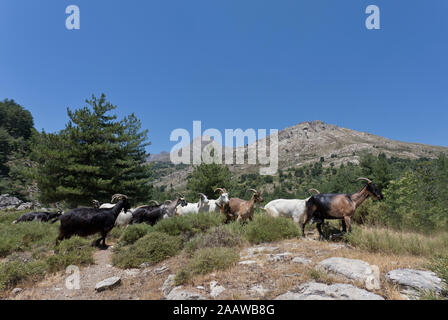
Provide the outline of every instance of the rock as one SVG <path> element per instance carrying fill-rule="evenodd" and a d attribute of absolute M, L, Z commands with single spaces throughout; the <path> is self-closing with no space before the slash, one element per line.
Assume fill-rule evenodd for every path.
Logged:
<path fill-rule="evenodd" d="M 168 295 L 174 287 L 175 285 L 175 276 L 176 275 L 172 274 L 168 276 L 168 277 L 165 281 L 162 287 L 162 290 L 163 294 L 165 297 L 168 296 Z"/>
<path fill-rule="evenodd" d="M 152 264 L 148 262 L 144 262 L 146 263 L 143 263 L 138 267 L 144 269 L 148 268 L 152 266 Z"/>
<path fill-rule="evenodd" d="M 0 195 L 0 210 L 11 210 L 15 209 L 23 203 L 24 202 L 15 197 L 11 196 L 8 194 L 2 194 L 4 195 Z"/>
<path fill-rule="evenodd" d="M 18 206 L 17 209 L 19 211 L 25 210 L 29 210 L 33 208 L 33 203 L 29 202 L 25 203 L 24 203 Z"/>
<path fill-rule="evenodd" d="M 271 253 L 279 250 L 281 248 L 277 247 L 262 246 L 258 247 L 253 247 L 246 249 L 246 255 L 243 255 L 240 257 L 245 258 L 253 258 L 262 254 L 263 253 Z"/>
<path fill-rule="evenodd" d="M 201 286 L 200 286 L 195 287 L 199 290 L 205 290 L 205 287 Z"/>
<path fill-rule="evenodd" d="M 166 299 L 169 300 L 206 300 L 203 296 L 197 293 L 191 292 L 184 290 L 182 290 L 182 286 L 180 286 L 172 289 L 170 293 L 167 295 Z"/>
<path fill-rule="evenodd" d="M 210 288 L 211 292 L 210 295 L 212 298 L 216 298 L 217 297 L 226 290 L 223 286 L 219 286 L 217 282 L 216 281 L 212 281 L 210 284 Z"/>
<path fill-rule="evenodd" d="M 404 294 L 411 296 L 418 296 L 420 291 L 433 291 L 437 293 L 441 293 L 444 289 L 445 283 L 434 273 L 429 271 L 425 271 L 409 269 L 398 269 L 390 271 L 386 274 L 386 279 L 391 282 L 400 286 Z"/>
<path fill-rule="evenodd" d="M 292 254 L 288 252 L 284 252 L 286 253 L 276 254 L 268 254 L 267 256 L 268 258 L 266 259 L 270 262 L 281 262 L 288 261 L 292 259 Z"/>
<path fill-rule="evenodd" d="M 161 266 L 163 267 L 156 268 L 154 271 L 154 274 L 161 274 L 165 272 L 168 272 L 169 270 L 169 268 L 165 266 Z"/>
<path fill-rule="evenodd" d="M 109 289 L 112 289 L 120 285 L 121 283 L 121 278 L 119 277 L 113 277 L 106 279 L 96 284 L 95 289 L 98 293 L 99 292 Z"/>
<path fill-rule="evenodd" d="M 322 261 L 316 266 L 316 270 L 324 271 L 332 273 L 346 278 L 351 280 L 360 281 L 364 283 L 373 275 L 373 271 L 370 265 L 366 262 L 361 260 L 351 259 L 336 257 L 332 257 Z"/>
<path fill-rule="evenodd" d="M 140 274 L 140 270 L 138 269 L 128 269 L 124 271 L 125 275 L 129 277 L 134 277 Z"/>
<path fill-rule="evenodd" d="M 307 265 L 312 263 L 312 260 L 310 259 L 305 258 L 301 257 L 296 257 L 292 259 L 292 262 L 295 263 L 300 264 Z"/>
<path fill-rule="evenodd" d="M 309 282 L 299 286 L 295 289 L 279 296 L 274 300 L 384 300 L 384 298 L 380 296 L 354 286 L 349 284 L 338 284 L 328 285 L 321 283 Z"/>
<path fill-rule="evenodd" d="M 256 285 L 252 287 L 251 286 L 250 293 L 257 295 L 261 297 L 264 297 L 269 290 L 265 289 L 262 285 Z"/>
<path fill-rule="evenodd" d="M 244 261 L 240 261 L 239 264 L 240 265 L 252 265 L 257 263 L 256 261 L 252 260 L 248 260 Z"/>
<path fill-rule="evenodd" d="M 23 291 L 23 289 L 21 288 L 15 288 L 12 290 L 12 294 L 15 295 L 17 295 Z"/>

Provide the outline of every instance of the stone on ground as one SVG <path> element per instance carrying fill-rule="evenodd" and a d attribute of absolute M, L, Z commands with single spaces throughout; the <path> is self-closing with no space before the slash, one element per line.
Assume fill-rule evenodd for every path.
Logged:
<path fill-rule="evenodd" d="M 121 283 L 121 278 L 119 277 L 113 277 L 106 279 L 96 284 L 95 289 L 98 292 L 104 291 L 108 289 L 112 289 L 120 285 Z"/>
<path fill-rule="evenodd" d="M 441 279 L 434 273 L 429 271 L 425 271 L 410 269 L 399 269 L 390 271 L 386 275 L 386 279 L 392 283 L 399 285 L 403 291 L 403 293 L 413 296 L 417 296 L 419 291 L 432 291 L 439 294 L 443 291 L 445 285 L 442 279 Z"/>
<path fill-rule="evenodd" d="M 274 300 L 384 300 L 384 298 L 380 296 L 354 286 L 349 284 L 338 284 L 328 285 L 321 283 L 309 282 L 299 286 L 295 289 L 279 296 Z"/>
<path fill-rule="evenodd" d="M 337 275 L 342 276 L 346 278 L 351 280 L 360 281 L 364 283 L 370 279 L 373 275 L 373 271 L 371 267 L 367 262 L 360 260 L 354 259 L 350 259 L 338 257 L 333 257 L 324 260 L 318 263 L 315 270 L 325 271 Z"/>
<path fill-rule="evenodd" d="M 184 287 L 180 286 L 173 289 L 172 289 L 170 293 L 167 295 L 166 299 L 169 300 L 205 300 L 205 298 L 201 295 L 200 294 L 188 291 L 181 289 Z"/>

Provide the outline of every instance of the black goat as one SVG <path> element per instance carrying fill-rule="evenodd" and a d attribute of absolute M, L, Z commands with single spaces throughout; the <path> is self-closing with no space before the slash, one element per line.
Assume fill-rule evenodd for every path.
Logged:
<path fill-rule="evenodd" d="M 44 222 L 48 222 L 55 223 L 63 213 L 60 209 L 58 212 L 33 212 L 24 214 L 14 221 L 13 224 L 16 224 L 22 222 L 29 222 L 33 221 Z"/>
<path fill-rule="evenodd" d="M 61 224 L 59 230 L 59 235 L 56 241 L 56 244 L 64 239 L 68 239 L 74 235 L 82 236 L 83 237 L 99 233 L 101 234 L 101 238 L 95 241 L 94 245 L 103 249 L 108 249 L 105 240 L 107 235 L 114 226 L 118 216 L 123 209 L 126 212 L 131 208 L 126 195 L 117 194 L 112 197 L 112 202 L 118 201 L 114 207 L 109 209 L 89 208 L 79 208 L 73 209 L 60 217 Z M 100 247 L 101 240 L 102 242 Z"/>
<path fill-rule="evenodd" d="M 170 204 L 165 203 L 161 205 L 154 201 L 156 205 L 152 205 L 144 206 L 138 208 L 133 212 L 133 216 L 129 224 L 146 223 L 152 226 L 154 225 L 165 217 L 171 217 L 174 215 L 177 205 L 186 206 L 187 202 L 182 194 L 177 194 L 177 199 L 169 203 Z"/>
<path fill-rule="evenodd" d="M 304 238 L 304 228 L 306 223 L 310 220 L 310 223 L 317 222 L 317 228 L 321 239 L 325 239 L 321 227 L 325 219 L 342 219 L 343 233 L 347 232 L 347 227 L 349 228 L 349 232 L 351 232 L 351 218 L 355 213 L 356 209 L 370 196 L 378 200 L 382 200 L 384 197 L 380 190 L 370 179 L 364 178 L 358 178 L 358 181 L 362 180 L 368 182 L 359 192 L 352 194 L 320 194 L 312 196 L 306 203 L 305 214 L 306 221 L 302 226 L 302 235 Z"/>

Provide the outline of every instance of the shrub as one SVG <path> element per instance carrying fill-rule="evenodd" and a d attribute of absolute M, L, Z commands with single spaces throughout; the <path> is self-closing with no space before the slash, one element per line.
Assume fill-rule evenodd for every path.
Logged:
<path fill-rule="evenodd" d="M 298 226 L 291 219 L 283 218 L 274 218 L 269 216 L 265 214 L 256 215 L 254 220 L 246 225 L 244 232 L 245 236 L 248 241 L 256 244 L 266 242 L 271 242 L 289 238 L 298 237 L 300 233 Z"/>
<path fill-rule="evenodd" d="M 15 287 L 19 283 L 26 280 L 31 280 L 36 281 L 42 278 L 46 271 L 47 267 L 44 261 L 35 261 L 27 263 L 16 261 L 6 262 L 0 264 L 0 291 L 6 290 Z"/>
<path fill-rule="evenodd" d="M 181 248 L 181 242 L 180 237 L 171 236 L 160 232 L 151 232 L 142 238 L 136 241 L 133 245 L 125 247 L 118 248 L 114 254 L 113 259 L 113 264 L 121 268 L 133 268 L 138 267 L 143 263 L 151 263 L 155 264 L 177 254 Z"/>
<path fill-rule="evenodd" d="M 191 255 L 197 250 L 204 248 L 231 247 L 240 246 L 243 242 L 243 240 L 239 234 L 232 233 L 230 229 L 223 226 L 211 228 L 207 233 L 197 235 L 188 242 L 185 246 L 185 251 Z"/>
<path fill-rule="evenodd" d="M 70 265 L 74 265 L 78 266 L 92 264 L 94 263 L 93 254 L 95 250 L 90 244 L 88 240 L 78 237 L 73 237 L 69 239 L 62 241 L 56 249 L 54 255 L 47 258 L 47 262 L 48 266 L 50 272 L 54 272 L 59 270 L 63 270 Z"/>
<path fill-rule="evenodd" d="M 390 254 L 407 254 L 411 255 L 431 257 L 438 254 L 446 253 L 448 249 L 448 234 L 444 233 L 432 236 L 427 236 L 416 233 L 395 232 L 387 229 L 362 229 L 355 226 L 354 225 L 352 233 L 347 233 L 343 238 L 355 247 L 369 251 Z"/>
<path fill-rule="evenodd" d="M 134 224 L 136 225 L 131 225 L 126 228 L 121 235 L 119 242 L 120 245 L 128 245 L 133 244 L 138 240 L 146 235 L 154 229 L 149 225 L 145 224 Z"/>
<path fill-rule="evenodd" d="M 448 284 L 448 255 L 438 255 L 434 257 L 433 257 L 430 265 L 429 268 L 434 272 Z M 448 292 L 446 292 L 447 294 L 448 296 Z"/>
<path fill-rule="evenodd" d="M 50 224 L 38 222 L 26 222 L 13 225 L 9 223 L 0 225 L 0 257 L 4 257 L 15 251 L 23 251 L 44 245 L 48 246 L 54 243 L 57 235 L 57 227 Z"/>
<path fill-rule="evenodd" d="M 206 248 L 197 250 L 194 255 L 186 267 L 180 270 L 176 275 L 175 282 L 178 284 L 184 283 L 192 277 L 190 276 L 201 274 L 207 274 L 213 271 L 224 270 L 232 266 L 239 261 L 239 251 L 233 248 L 226 248 L 222 247 L 220 248 Z"/>
<path fill-rule="evenodd" d="M 213 227 L 221 225 L 223 220 L 223 217 L 216 213 L 199 213 L 197 214 L 192 214 L 184 216 L 169 218 L 171 219 L 164 219 L 154 226 L 154 230 L 160 232 L 168 234 L 172 236 L 182 236 L 186 242 L 196 234 L 204 232 Z"/>

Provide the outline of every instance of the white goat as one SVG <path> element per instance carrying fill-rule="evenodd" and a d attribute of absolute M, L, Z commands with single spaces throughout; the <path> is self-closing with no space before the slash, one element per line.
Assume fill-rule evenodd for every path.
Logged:
<path fill-rule="evenodd" d="M 207 198 L 207 203 L 202 205 L 200 211 L 201 212 L 214 212 L 219 213 L 220 209 L 223 205 L 227 205 L 229 202 L 229 195 L 225 188 L 217 188 L 217 189 L 213 191 L 215 192 L 219 190 L 220 191 L 220 195 L 218 199 L 214 200 L 208 200 Z"/>
<path fill-rule="evenodd" d="M 275 217 L 279 217 L 281 216 L 293 219 L 295 223 L 301 224 L 303 230 L 304 225 L 306 222 L 306 218 L 305 213 L 306 203 L 309 198 L 303 200 L 299 199 L 280 199 L 274 200 L 268 203 L 264 208 L 268 215 Z M 319 194 L 320 192 L 315 189 L 310 189 L 309 192 L 314 191 Z"/>
<path fill-rule="evenodd" d="M 115 226 L 120 227 L 124 227 L 128 225 L 132 218 L 132 212 L 136 209 L 131 209 L 127 212 L 124 212 L 124 210 L 121 211 L 118 216 L 115 222 Z M 98 208 L 103 209 L 109 209 L 114 207 L 114 204 L 106 203 L 104 204 L 103 204 Z"/>
<path fill-rule="evenodd" d="M 180 206 L 176 208 L 176 215 L 178 216 L 182 216 L 190 214 L 196 214 L 200 212 L 204 212 L 203 207 L 208 205 L 209 201 L 205 195 L 199 192 L 200 198 L 198 202 L 199 203 L 189 203 L 185 206 L 184 207 Z"/>

